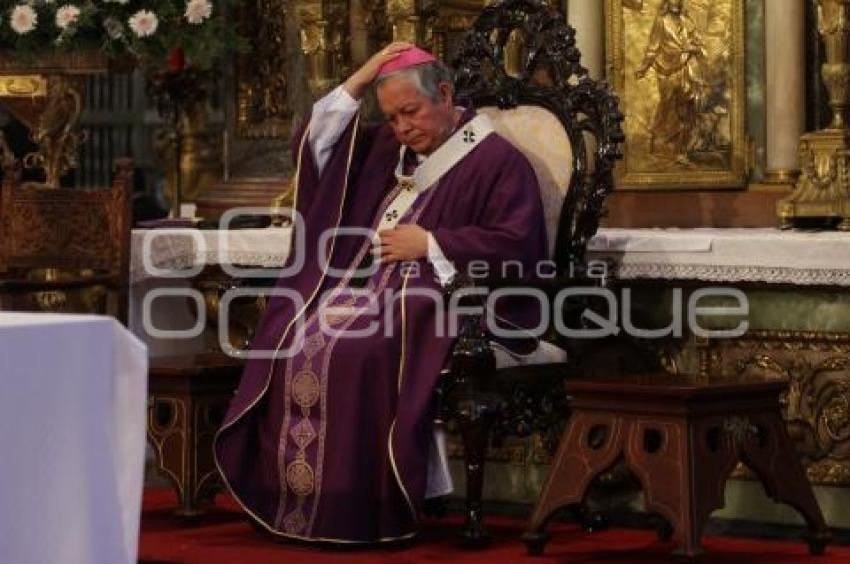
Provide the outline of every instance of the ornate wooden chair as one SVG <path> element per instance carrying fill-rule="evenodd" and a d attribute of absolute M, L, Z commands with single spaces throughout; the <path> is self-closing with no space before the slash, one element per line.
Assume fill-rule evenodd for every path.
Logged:
<path fill-rule="evenodd" d="M 116 172 L 111 189 L 57 189 L 19 182 L 20 170 L 18 162 L 9 159 L 4 162 L 4 177 L 0 195 L 0 299 L 4 309 L 45 309 L 62 310 L 69 291 L 95 287 L 104 287 L 116 295 L 117 301 L 113 309 L 117 318 L 126 324 L 128 308 L 132 178 L 132 162 L 128 159 L 116 160 Z M 42 273 L 41 279 L 33 276 L 34 270 Z"/>
<path fill-rule="evenodd" d="M 491 117 L 498 132 L 522 150 L 533 165 L 540 184 L 555 275 L 537 285 L 550 295 L 567 286 L 605 283 L 589 276 L 585 253 L 586 242 L 596 233 L 606 198 L 613 188 L 613 170 L 623 138 L 618 100 L 605 83 L 592 80 L 581 64 L 572 28 L 566 23 L 564 15 L 540 0 L 506 0 L 484 8 L 453 59 L 458 99 L 464 100 Z M 466 316 L 449 366 L 438 385 L 438 420 L 457 422 L 463 439 L 467 482 L 465 539 L 472 544 L 486 543 L 489 537 L 483 524 L 482 493 L 486 448 L 492 439 L 509 434 L 526 436 L 534 432 L 543 433 L 547 446 L 556 448 L 567 403 L 562 379 L 580 360 L 579 345 L 556 335 L 528 358 L 518 359 L 491 344 L 479 316 Z M 583 308 L 562 313 L 569 324 L 578 323 Z M 457 279 L 448 292 L 471 285 L 470 280 Z"/>

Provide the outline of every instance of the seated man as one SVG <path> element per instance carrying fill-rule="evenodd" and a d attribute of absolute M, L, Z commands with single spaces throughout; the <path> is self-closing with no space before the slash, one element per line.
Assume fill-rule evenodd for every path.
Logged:
<path fill-rule="evenodd" d="M 430 54 L 406 43 L 393 43 L 368 61 L 342 85 L 315 104 L 306 131 L 297 137 L 296 208 L 303 218 L 307 260 L 296 275 L 280 279 L 279 288 L 290 294 L 272 299 L 258 328 L 251 352 L 276 352 L 273 359 L 251 359 L 215 443 L 215 456 L 228 486 L 248 513 L 270 532 L 289 538 L 342 543 L 388 541 L 407 538 L 416 533 L 417 515 L 426 493 L 440 493 L 440 484 L 428 475 L 433 389 L 456 340 L 446 326 L 446 308 L 440 301 L 440 282 L 472 266 L 497 272 L 504 260 L 524 265 L 530 273 L 545 256 L 547 245 L 538 184 L 530 164 L 520 152 L 494 132 L 486 117 L 455 106 L 448 69 Z M 367 128 L 356 118 L 363 94 L 373 83 L 386 124 Z M 540 312 L 500 317 L 510 327 L 529 327 Z M 378 233 L 376 237 L 352 235 L 351 227 Z M 293 290 L 304 302 L 290 299 Z"/>

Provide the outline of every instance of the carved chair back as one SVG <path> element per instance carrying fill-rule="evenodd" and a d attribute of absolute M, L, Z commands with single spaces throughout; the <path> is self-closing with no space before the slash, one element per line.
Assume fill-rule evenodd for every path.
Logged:
<path fill-rule="evenodd" d="M 585 253 L 587 242 L 597 231 L 607 197 L 613 189 L 613 171 L 623 138 L 618 100 L 605 83 L 595 81 L 581 65 L 573 29 L 566 23 L 564 15 L 541 0 L 502 0 L 485 7 L 453 57 L 457 98 L 491 117 L 498 132 L 523 151 L 538 175 L 556 277 L 548 290 L 587 281 Z M 467 489 L 464 539 L 474 545 L 484 544 L 489 537 L 483 524 L 482 498 L 486 445 L 493 439 L 509 435 L 526 436 L 532 432 L 542 432 L 545 444 L 556 444 L 567 409 L 563 385 L 565 366 L 560 362 L 499 368 L 480 315 L 466 315 L 448 367 L 437 388 L 435 398 L 438 420 L 457 423 L 463 439 Z M 459 275 L 446 291 L 452 293 L 472 283 Z"/>
<path fill-rule="evenodd" d="M 581 64 L 574 31 L 566 22 L 565 16 L 541 0 L 505 0 L 485 7 L 453 56 L 457 97 L 493 118 L 497 131 L 523 151 L 535 169 L 541 189 L 551 253 L 559 275 L 581 275 L 585 266 L 585 249 L 588 240 L 595 234 L 604 211 L 605 198 L 613 191 L 613 168 L 621 153 L 623 117 L 618 108 L 618 100 L 605 83 L 592 79 Z"/>
<path fill-rule="evenodd" d="M 49 286 L 27 285 L 27 272 L 38 269 L 59 269 L 75 273 L 56 281 L 50 289 L 62 290 L 63 283 L 69 289 L 98 284 L 116 291 L 118 295 L 117 316 L 126 322 L 129 285 L 132 177 L 132 161 L 120 158 L 116 163 L 116 172 L 111 189 L 53 188 L 19 182 L 20 172 L 18 163 L 7 163 L 0 195 L 0 279 L 2 286 L 20 292 L 44 290 Z"/>

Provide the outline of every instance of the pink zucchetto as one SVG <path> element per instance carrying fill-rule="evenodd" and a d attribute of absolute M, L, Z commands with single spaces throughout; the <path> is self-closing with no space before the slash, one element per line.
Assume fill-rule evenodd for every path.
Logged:
<path fill-rule="evenodd" d="M 429 52 L 417 47 L 412 47 L 400 53 L 397 57 L 381 66 L 378 72 L 378 77 L 383 76 L 391 73 L 397 71 L 423 64 L 435 62 L 437 60 L 435 56 Z"/>

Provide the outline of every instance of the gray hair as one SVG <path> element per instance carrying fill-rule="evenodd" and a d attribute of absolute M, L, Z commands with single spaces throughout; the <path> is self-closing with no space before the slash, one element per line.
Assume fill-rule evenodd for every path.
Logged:
<path fill-rule="evenodd" d="M 398 77 L 403 77 L 412 82 L 416 89 L 436 103 L 441 100 L 440 83 L 447 83 L 453 86 L 453 80 L 452 71 L 443 63 L 439 61 L 414 66 L 389 73 L 378 78 L 375 84 L 376 88 L 388 79 Z"/>

